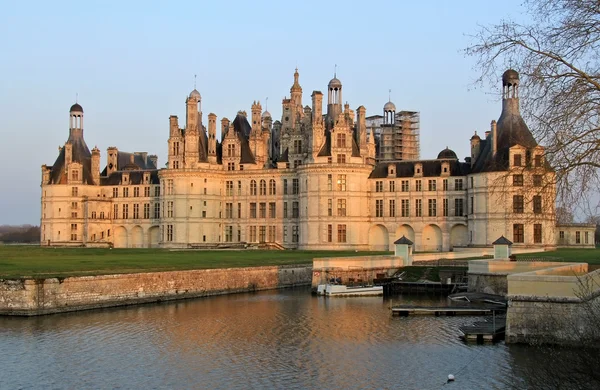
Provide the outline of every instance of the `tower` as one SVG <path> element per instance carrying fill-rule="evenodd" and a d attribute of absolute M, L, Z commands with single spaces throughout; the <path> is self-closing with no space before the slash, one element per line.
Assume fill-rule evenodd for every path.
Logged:
<path fill-rule="evenodd" d="M 298 115 L 302 113 L 302 89 L 299 83 L 299 77 L 298 68 L 296 68 L 294 75 L 294 82 L 290 90 L 291 97 L 292 113 L 294 120 L 297 120 Z M 298 124 L 294 123 L 294 127 Z"/>
<path fill-rule="evenodd" d="M 208 162 L 212 164 L 216 164 L 217 160 L 216 151 L 216 121 L 217 117 L 213 112 L 208 115 L 209 124 L 208 122 Z"/>
<path fill-rule="evenodd" d="M 342 85 L 341 81 L 337 78 L 334 72 L 334 78 L 329 81 L 328 88 L 328 97 L 327 114 L 328 122 L 333 124 L 337 119 L 338 115 L 342 112 Z"/>
<path fill-rule="evenodd" d="M 199 138 L 201 126 L 201 116 L 200 107 L 201 97 L 199 92 L 195 88 L 190 94 L 186 100 L 186 128 L 184 144 L 184 163 L 186 168 L 193 168 L 199 160 Z"/>
<path fill-rule="evenodd" d="M 254 101 L 251 108 L 252 116 L 252 124 L 251 128 L 252 128 L 251 132 L 253 137 L 259 136 L 261 132 L 261 116 L 262 108 L 259 102 Z"/>
<path fill-rule="evenodd" d="M 83 110 L 82 106 L 76 103 L 71 106 L 70 111 L 70 125 L 69 138 L 77 136 L 83 136 Z"/>

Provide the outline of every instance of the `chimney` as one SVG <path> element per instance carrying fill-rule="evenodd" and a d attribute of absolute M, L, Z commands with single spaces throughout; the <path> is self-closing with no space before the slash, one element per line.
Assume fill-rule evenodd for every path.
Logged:
<path fill-rule="evenodd" d="M 158 168 L 158 156 L 156 155 L 148 155 L 148 158 L 150 162 L 154 165 L 154 167 Z"/>
<path fill-rule="evenodd" d="M 491 125 L 492 145 L 493 154 L 491 155 L 495 156 L 497 151 L 497 137 L 498 139 L 497 132 L 497 124 L 495 120 L 492 120 Z"/>
<path fill-rule="evenodd" d="M 99 185 L 100 183 L 100 152 L 98 148 L 94 147 L 92 150 L 91 168 L 93 181 L 95 185 Z"/>
<path fill-rule="evenodd" d="M 65 169 L 72 161 L 72 144 L 69 142 L 68 141 L 65 145 Z"/>

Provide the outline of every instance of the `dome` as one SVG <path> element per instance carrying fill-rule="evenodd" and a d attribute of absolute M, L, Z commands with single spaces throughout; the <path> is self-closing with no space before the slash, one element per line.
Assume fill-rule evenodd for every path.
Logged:
<path fill-rule="evenodd" d="M 196 98 L 200 100 L 201 98 L 201 96 L 199 92 L 195 89 L 190 93 L 189 97 L 192 98 Z"/>
<path fill-rule="evenodd" d="M 83 110 L 82 106 L 77 103 L 76 103 L 72 105 L 70 109 L 70 112 L 82 112 L 83 114 Z"/>
<path fill-rule="evenodd" d="M 388 101 L 384 106 L 384 111 L 396 111 L 396 108 L 394 104 L 390 101 Z"/>
<path fill-rule="evenodd" d="M 267 111 L 264 111 L 262 115 L 262 118 L 270 117 L 272 118 L 271 114 Z"/>
<path fill-rule="evenodd" d="M 503 85 L 509 85 L 518 84 L 519 82 L 519 76 L 518 72 L 512 69 L 508 69 L 503 73 L 502 78 Z"/>
<path fill-rule="evenodd" d="M 329 85 L 328 83 L 328 88 L 333 89 L 338 88 L 338 89 L 342 87 L 342 85 L 341 81 L 334 76 L 334 78 L 330 80 Z"/>
<path fill-rule="evenodd" d="M 458 159 L 458 158 L 455 152 L 446 147 L 446 148 L 439 153 L 437 157 L 438 161 L 440 159 Z"/>

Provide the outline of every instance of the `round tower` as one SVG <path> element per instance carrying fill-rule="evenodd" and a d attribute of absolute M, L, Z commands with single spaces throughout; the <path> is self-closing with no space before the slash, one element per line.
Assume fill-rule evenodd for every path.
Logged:
<path fill-rule="evenodd" d="M 384 105 L 383 110 L 383 124 L 388 125 L 394 125 L 395 123 L 395 118 L 396 108 L 393 102 L 389 101 Z"/>
<path fill-rule="evenodd" d="M 69 125 L 70 132 L 71 136 L 75 131 L 82 134 L 83 130 L 83 110 L 82 106 L 76 103 L 71 106 L 69 116 L 70 114 L 70 127 Z"/>

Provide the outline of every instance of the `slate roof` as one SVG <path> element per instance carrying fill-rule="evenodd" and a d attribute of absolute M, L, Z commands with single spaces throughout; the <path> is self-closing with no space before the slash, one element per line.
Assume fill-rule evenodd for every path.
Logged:
<path fill-rule="evenodd" d="M 72 161 L 80 163 L 83 168 L 82 176 L 83 184 L 94 184 L 91 168 L 91 153 L 84 140 L 83 135 L 83 131 L 78 129 L 72 129 L 68 138 L 67 143 L 71 143 L 72 147 Z M 50 178 L 48 184 L 55 184 L 66 183 L 67 177 L 66 178 L 67 173 L 65 170 L 65 149 L 63 146 L 55 162 L 51 167 Z"/>
<path fill-rule="evenodd" d="M 378 163 L 374 168 L 369 178 L 388 178 L 388 164 L 395 164 L 396 168 L 396 173 L 395 177 L 414 177 L 415 169 L 415 165 L 419 162 L 422 166 L 422 177 L 437 177 L 441 176 L 442 170 L 442 162 L 448 162 L 450 169 L 450 176 L 464 176 L 470 173 L 470 164 L 465 162 L 460 162 L 457 160 L 421 160 L 415 161 L 384 162 Z"/>
<path fill-rule="evenodd" d="M 512 242 L 502 235 L 502 236 L 492 243 L 492 245 L 510 245 L 514 244 Z"/>
<path fill-rule="evenodd" d="M 101 185 L 119 185 L 122 181 L 122 177 L 125 172 L 121 171 L 117 171 L 106 177 L 101 177 L 100 182 Z M 143 180 L 144 173 L 149 171 L 140 170 L 136 171 L 129 171 L 129 183 L 135 185 L 142 184 L 146 184 Z M 158 170 L 150 170 L 150 179 L 149 184 L 159 184 Z"/>
<path fill-rule="evenodd" d="M 394 244 L 398 244 L 413 245 L 413 242 L 409 239 L 403 235 L 403 236 L 394 242 Z"/>
<path fill-rule="evenodd" d="M 240 141 L 241 147 L 241 153 L 240 164 L 255 164 L 255 159 L 249 145 L 248 139 L 250 135 L 252 129 L 247 119 L 248 118 L 239 112 L 236 117 L 232 123 L 234 127 L 234 130 L 237 136 Z"/>

